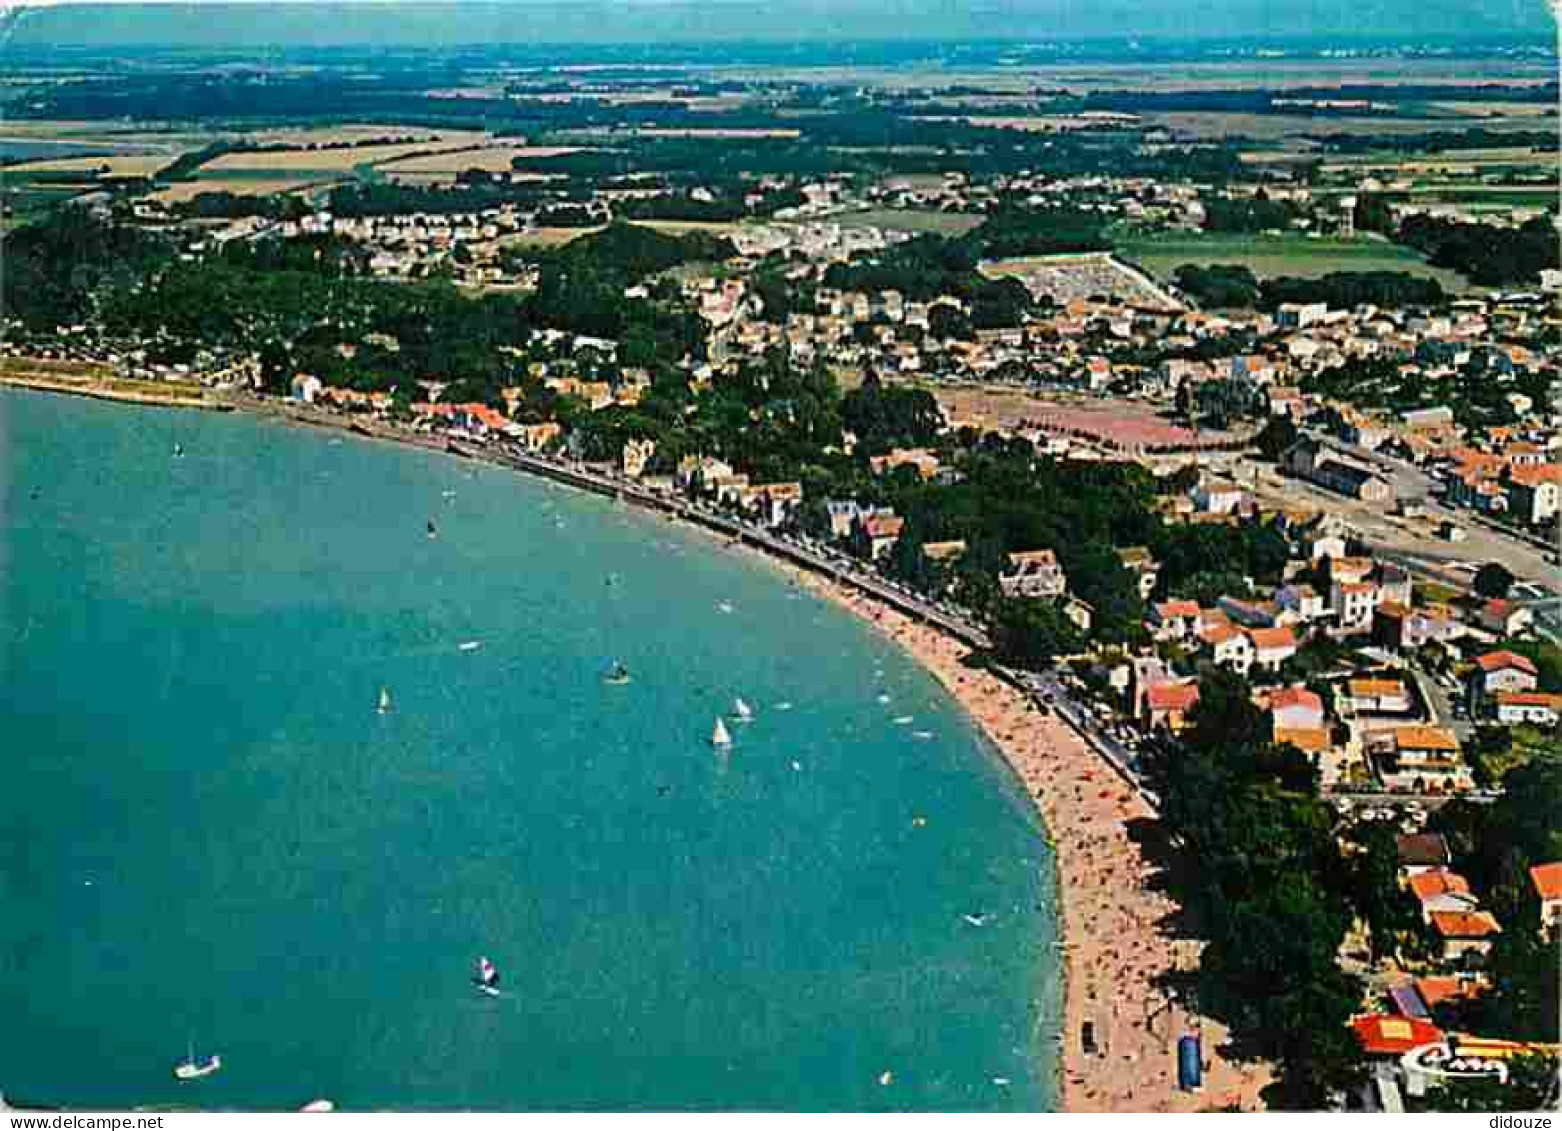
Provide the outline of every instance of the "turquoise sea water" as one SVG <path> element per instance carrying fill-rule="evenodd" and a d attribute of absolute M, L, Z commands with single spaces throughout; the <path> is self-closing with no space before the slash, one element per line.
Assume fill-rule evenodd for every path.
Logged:
<path fill-rule="evenodd" d="M 324 1096 L 349 1109 L 1034 1109 L 1051 1107 L 1059 994 L 1051 861 L 1037 817 L 1000 763 L 933 680 L 866 626 L 694 531 L 490 467 L 246 418 L 139 408 L 0 390 L 0 1091 L 19 1099 L 87 1106 L 146 1104 L 287 1108 Z M 738 695 L 757 709 L 725 758 L 713 754 L 708 735 Z M 226 1063 L 210 1080 L 177 1085 L 170 1072 L 191 1039 Z M 467 982 L 478 953 L 500 963 L 506 996 L 484 999 Z M 634 672 L 628 687 L 601 681 L 615 657 Z M 382 684 L 395 710 L 375 713 Z"/>

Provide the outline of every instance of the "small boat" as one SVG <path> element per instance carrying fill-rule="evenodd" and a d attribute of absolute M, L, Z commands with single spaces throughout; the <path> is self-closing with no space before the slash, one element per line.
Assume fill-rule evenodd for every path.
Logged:
<path fill-rule="evenodd" d="M 788 711 L 793 708 L 793 704 L 789 701 L 779 703 L 774 707 L 778 711 Z"/>
<path fill-rule="evenodd" d="M 609 673 L 605 678 L 605 682 L 611 685 L 626 685 L 632 680 L 627 667 L 620 662 L 615 662 Z"/>
<path fill-rule="evenodd" d="M 916 739 L 924 741 L 932 739 L 934 737 L 933 732 L 922 730 L 913 732 L 912 737 Z"/>
<path fill-rule="evenodd" d="M 437 530 L 435 524 L 431 518 L 426 522 L 426 535 L 430 540 L 437 538 Z"/>
<path fill-rule="evenodd" d="M 458 647 L 460 652 L 470 652 L 478 650 L 482 647 L 482 642 L 477 640 L 471 640 L 460 643 Z"/>
<path fill-rule="evenodd" d="M 456 492 L 453 490 L 443 490 L 441 494 L 446 501 L 453 500 L 456 496 Z"/>
<path fill-rule="evenodd" d="M 990 917 L 987 913 L 968 913 L 962 916 L 965 921 L 969 924 L 976 927 L 984 926 L 988 921 Z"/>
<path fill-rule="evenodd" d="M 174 458 L 181 458 L 185 455 L 183 445 L 177 442 L 174 446 L 173 453 Z"/>
<path fill-rule="evenodd" d="M 729 601 L 723 601 L 718 603 L 717 607 L 723 614 L 731 614 L 734 610 L 734 605 Z"/>
<path fill-rule="evenodd" d="M 732 739 L 722 719 L 718 717 L 715 722 L 710 744 L 719 749 L 732 747 Z"/>
<path fill-rule="evenodd" d="M 751 707 L 739 696 L 734 702 L 734 709 L 733 713 L 736 720 L 740 722 L 748 722 L 752 721 L 754 717 L 754 713 Z"/>
<path fill-rule="evenodd" d="M 390 694 L 388 688 L 382 687 L 379 694 L 377 710 L 379 714 L 387 714 L 391 712 L 392 708 L 392 703 Z"/>
<path fill-rule="evenodd" d="M 330 1113 L 335 1111 L 334 1103 L 328 1099 L 318 1099 L 309 1102 L 299 1109 L 300 1113 Z"/>
<path fill-rule="evenodd" d="M 192 1041 L 187 1052 L 187 1058 L 174 1067 L 174 1076 L 181 1081 L 189 1081 L 212 1075 L 221 1069 L 221 1057 L 215 1054 L 203 1060 L 196 1060 Z"/>
<path fill-rule="evenodd" d="M 913 716 L 906 715 L 908 716 L 900 716 L 893 719 L 894 725 L 903 726 L 910 724 L 913 720 Z"/>
<path fill-rule="evenodd" d="M 473 978 L 474 984 L 479 991 L 493 997 L 500 996 L 501 992 L 499 988 L 500 976 L 497 968 L 491 960 L 485 956 L 478 958 Z"/>

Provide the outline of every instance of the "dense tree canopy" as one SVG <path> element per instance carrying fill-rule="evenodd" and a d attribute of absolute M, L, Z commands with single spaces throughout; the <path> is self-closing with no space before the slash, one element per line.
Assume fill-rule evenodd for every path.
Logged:
<path fill-rule="evenodd" d="M 40 331 L 82 321 L 95 311 L 94 297 L 105 287 L 133 285 L 142 273 L 173 257 L 171 245 L 159 237 L 135 227 L 101 221 L 79 207 L 54 210 L 39 221 L 4 234 L 4 270 L 0 272 L 0 291 L 4 314 Z"/>
<path fill-rule="evenodd" d="M 1207 308 L 1251 308 L 1259 301 L 1259 283 L 1250 268 L 1240 265 L 1211 265 L 1203 268 L 1193 264 L 1184 264 L 1176 269 L 1174 276 L 1176 284 L 1200 305 Z"/>
<path fill-rule="evenodd" d="M 857 438 L 858 450 L 868 456 L 881 455 L 895 448 L 914 448 L 932 444 L 943 426 L 943 420 L 935 397 L 924 390 L 887 386 L 872 377 L 843 398 L 841 409 L 843 423 Z"/>
<path fill-rule="evenodd" d="M 1557 234 L 1550 216 L 1537 217 L 1517 228 L 1421 215 L 1407 217 L 1399 229 L 1396 239 L 1423 252 L 1434 265 L 1457 270 L 1479 286 L 1499 286 L 1537 282 L 1542 269 L 1559 267 L 1559 250 Z"/>
<path fill-rule="evenodd" d="M 1340 969 L 1335 956 L 1353 916 L 1352 887 L 1374 900 L 1382 893 L 1379 878 L 1347 866 L 1333 833 L 1330 812 L 1317 795 L 1311 764 L 1291 747 L 1274 748 L 1265 716 L 1251 703 L 1245 682 L 1221 669 L 1206 673 L 1184 742 L 1152 762 L 1164 820 L 1187 860 L 1182 894 L 1209 941 L 1201 962 L 1198 984 L 1201 1005 L 1229 1019 L 1241 1044 L 1276 1062 L 1279 1077 L 1268 1099 L 1276 1106 L 1314 1110 L 1327 1106 L 1335 1093 L 1360 1079 L 1361 1053 L 1346 1022 L 1358 1010 L 1360 986 Z"/>

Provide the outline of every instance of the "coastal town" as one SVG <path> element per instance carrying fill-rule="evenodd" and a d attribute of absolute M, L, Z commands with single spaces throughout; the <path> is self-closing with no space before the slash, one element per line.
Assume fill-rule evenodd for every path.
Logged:
<path fill-rule="evenodd" d="M 721 164 L 722 178 L 601 175 L 590 146 L 517 151 L 512 139 L 465 138 L 450 159 L 470 167 L 439 189 L 393 179 L 248 199 L 95 185 L 50 215 L 21 282 L 46 276 L 60 246 L 77 247 L 92 294 L 7 292 L 0 376 L 18 386 L 261 413 L 489 461 L 645 507 L 786 563 L 805 585 L 867 617 L 927 666 L 983 728 L 1040 808 L 1058 853 L 1067 944 L 1062 1093 L 1069 1110 L 1519 1110 L 1556 1100 L 1557 946 L 1562 943 L 1562 587 L 1557 566 L 1562 503 L 1562 284 L 1555 203 L 1495 209 L 1422 199 L 1398 173 L 1261 156 L 1211 174 L 1211 151 L 1121 111 L 1092 110 L 1057 137 L 1134 131 L 1161 171 L 1039 170 L 1040 151 L 993 168 L 823 175 Z M 1215 229 L 1262 240 L 1347 241 L 1431 251 L 1443 275 L 1383 270 L 1270 275 L 1194 257 L 1169 273 L 1135 260 L 1131 242 L 1202 237 Z M 1494 282 L 1459 250 L 1468 236 L 1517 257 L 1538 240 L 1551 254 Z M 295 280 L 285 298 L 254 282 L 269 272 Z M 1323 1030 L 1287 1035 L 1283 1016 L 1305 1017 Z"/>

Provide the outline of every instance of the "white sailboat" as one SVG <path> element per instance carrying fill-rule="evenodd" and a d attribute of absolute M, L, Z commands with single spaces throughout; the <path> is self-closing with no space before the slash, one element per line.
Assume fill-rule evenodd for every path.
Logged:
<path fill-rule="evenodd" d="M 378 705 L 377 709 L 380 714 L 388 714 L 392 709 L 392 703 L 390 694 L 388 688 L 382 687 L 379 693 Z"/>
<path fill-rule="evenodd" d="M 754 713 L 751 707 L 739 696 L 734 703 L 734 715 L 737 721 L 742 722 L 748 722 L 752 721 L 754 717 Z"/>
<path fill-rule="evenodd" d="M 192 1040 L 187 1051 L 187 1059 L 174 1067 L 174 1076 L 181 1081 L 187 1081 L 197 1079 L 214 1074 L 221 1068 L 221 1057 L 215 1054 L 199 1062 L 194 1053 Z"/>
<path fill-rule="evenodd" d="M 473 979 L 474 984 L 480 992 L 493 997 L 501 996 L 499 971 L 493 962 L 486 957 L 479 957 Z"/>
<path fill-rule="evenodd" d="M 722 719 L 718 717 L 715 722 L 711 739 L 711 744 L 718 749 L 723 749 L 731 747 L 732 739 Z"/>

